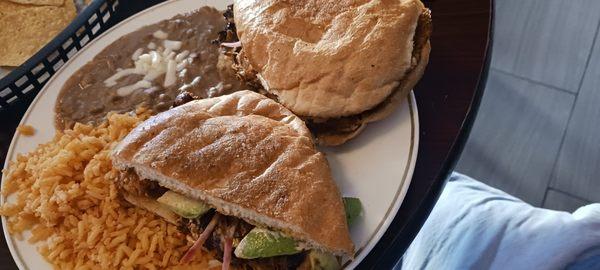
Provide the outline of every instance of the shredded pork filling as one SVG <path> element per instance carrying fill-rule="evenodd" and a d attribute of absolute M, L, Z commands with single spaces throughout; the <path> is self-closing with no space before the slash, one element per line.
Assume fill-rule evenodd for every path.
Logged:
<path fill-rule="evenodd" d="M 132 195 L 144 197 L 148 197 L 152 199 L 156 199 L 163 195 L 168 189 L 160 186 L 157 182 L 153 181 L 140 181 L 139 177 L 132 169 L 128 169 L 128 170 L 120 172 L 120 176 L 115 183 L 118 189 L 123 193 L 127 193 Z"/>
<path fill-rule="evenodd" d="M 202 246 L 204 250 L 208 251 L 218 260 L 223 261 L 224 255 L 225 242 L 230 233 L 233 245 L 233 251 L 239 242 L 255 227 L 241 219 L 234 217 L 221 215 L 215 227 Z M 307 253 L 308 252 L 304 251 L 297 254 L 254 259 L 239 259 L 231 253 L 231 265 L 237 269 L 252 270 L 273 269 L 278 270 L 297 269 L 305 260 Z M 115 184 L 121 193 L 126 193 L 137 196 L 147 197 L 155 200 L 169 190 L 159 185 L 156 181 L 147 180 L 143 180 L 131 169 L 122 172 Z M 181 217 L 178 222 L 178 228 L 183 234 L 190 235 L 196 240 L 204 230 L 205 230 L 214 216 L 218 214 L 215 210 L 210 210 L 209 212 L 194 219 L 189 219 Z"/>

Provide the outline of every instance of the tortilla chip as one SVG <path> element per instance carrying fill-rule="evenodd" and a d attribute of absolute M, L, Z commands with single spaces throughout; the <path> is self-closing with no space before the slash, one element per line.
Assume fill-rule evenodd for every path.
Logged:
<path fill-rule="evenodd" d="M 73 2 L 66 0 L 64 6 L 59 7 L 51 6 L 29 6 L 28 8 L 13 10 L 0 16 L 0 66 L 16 66 L 20 65 L 50 41 L 68 25 L 76 15 L 76 11 Z"/>
<path fill-rule="evenodd" d="M 64 2 L 64 0 L 8 0 L 8 1 L 20 4 L 38 5 L 45 6 L 49 6 L 47 5 L 54 6 L 62 6 Z M 70 1 L 72 0 L 68 0 Z"/>
<path fill-rule="evenodd" d="M 15 12 L 24 9 L 26 9 L 31 6 L 22 5 L 14 3 L 8 1 L 0 0 L 0 16 Z"/>

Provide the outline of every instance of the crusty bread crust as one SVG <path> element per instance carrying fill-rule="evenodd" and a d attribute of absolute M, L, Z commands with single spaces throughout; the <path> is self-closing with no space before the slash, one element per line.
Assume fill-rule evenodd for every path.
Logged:
<path fill-rule="evenodd" d="M 265 90 L 277 96 L 277 100 L 299 116 L 306 117 L 334 118 L 358 114 L 375 107 L 389 97 L 405 78 L 412 67 L 413 40 L 419 17 L 426 9 L 420 0 L 399 0 L 395 1 L 359 0 L 324 1 L 320 0 L 300 1 L 281 1 L 277 0 L 251 1 L 234 1 L 234 16 L 238 35 L 242 44 L 242 56 L 261 83 Z"/>
<path fill-rule="evenodd" d="M 360 134 L 367 125 L 368 123 L 378 121 L 387 117 L 404 101 L 410 92 L 422 76 L 426 68 L 430 52 L 430 44 L 428 41 L 427 44 L 423 47 L 421 55 L 421 60 L 417 66 L 411 71 L 396 91 L 394 91 L 390 97 L 374 110 L 362 114 L 355 122 L 356 126 L 355 129 L 348 131 L 341 131 L 333 129 L 328 132 L 315 132 L 314 135 L 319 145 L 333 146 L 342 144 Z"/>
<path fill-rule="evenodd" d="M 313 139 L 302 120 L 274 101 L 254 92 L 243 91 L 215 98 L 193 101 L 152 117 L 135 128 L 113 151 L 113 165 L 122 170 L 133 168 L 141 179 L 155 180 L 162 186 L 208 203 L 224 214 L 239 217 L 252 224 L 274 228 L 305 242 L 308 246 L 338 255 L 353 256 L 353 246 L 345 219 L 344 208 L 340 193 L 332 178 L 328 164 L 323 154 L 316 150 Z"/>
<path fill-rule="evenodd" d="M 414 39 L 413 66 L 397 88 L 392 93 L 388 98 L 373 108 L 369 110 L 356 115 L 338 118 L 322 119 L 324 118 L 305 118 L 309 127 L 317 140 L 318 144 L 331 146 L 342 144 L 359 134 L 365 128 L 368 123 L 377 121 L 383 119 L 388 116 L 401 104 L 423 75 L 429 60 L 431 46 L 429 41 L 432 30 L 431 14 L 429 10 L 425 9 L 421 15 L 417 27 L 416 34 Z"/>

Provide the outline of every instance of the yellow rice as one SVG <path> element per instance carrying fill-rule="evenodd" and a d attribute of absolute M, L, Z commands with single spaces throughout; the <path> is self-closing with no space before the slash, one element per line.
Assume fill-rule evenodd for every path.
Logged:
<path fill-rule="evenodd" d="M 30 230 L 33 235 L 27 240 L 31 243 L 38 243 L 38 250 L 56 269 L 151 269 L 180 268 L 179 259 L 192 243 L 171 224 L 147 211 L 123 204 L 113 183 L 118 172 L 111 166 L 110 151 L 130 130 L 150 114 L 140 108 L 136 114 L 110 114 L 107 122 L 97 127 L 76 124 L 73 129 L 57 133 L 51 142 L 37 146 L 36 150 L 26 155 L 19 155 L 4 172 L 7 177 L 2 189 L 2 196 L 10 196 L 10 203 L 0 206 L 0 215 L 8 216 L 8 230 L 13 236 L 22 237 L 22 232 Z M 209 269 L 209 255 L 198 255 L 193 263 L 184 268 Z M 210 266 L 221 266 L 211 261 Z"/>

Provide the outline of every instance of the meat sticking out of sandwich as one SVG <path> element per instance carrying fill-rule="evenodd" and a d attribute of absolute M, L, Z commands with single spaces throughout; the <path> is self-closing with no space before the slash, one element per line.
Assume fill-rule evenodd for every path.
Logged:
<path fill-rule="evenodd" d="M 117 145 L 112 154 L 114 166 L 120 170 L 120 177 L 116 184 L 122 197 L 130 203 L 153 212 L 178 225 L 181 231 L 197 240 L 181 261 L 189 261 L 199 249 L 207 250 L 224 263 L 224 269 L 230 265 L 242 269 L 338 269 L 342 258 L 352 258 L 354 250 L 349 234 L 343 200 L 332 178 L 328 164 L 323 154 L 316 150 L 312 137 L 302 120 L 273 100 L 251 91 L 241 91 L 233 94 L 209 99 L 191 101 L 150 118 L 138 126 Z"/>
<path fill-rule="evenodd" d="M 261 1 L 235 0 L 232 8 L 235 24 L 228 31 L 236 30 L 237 36 L 231 35 L 221 41 L 228 47 L 237 47 L 226 52 L 235 58 L 234 68 L 241 79 L 273 98 L 304 119 L 320 144 L 329 145 L 341 144 L 359 134 L 367 123 L 382 119 L 387 116 L 404 100 L 423 74 L 429 59 L 430 48 L 431 14 L 420 0 L 377 1 L 373 0 L 343 1 L 314 0 L 310 1 Z M 228 21 L 232 21 L 230 12 L 226 16 Z"/>

